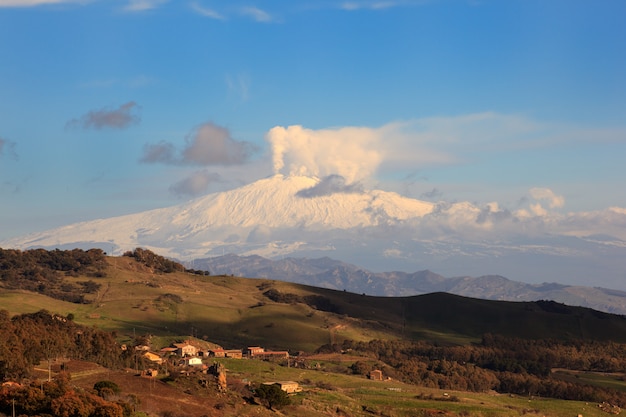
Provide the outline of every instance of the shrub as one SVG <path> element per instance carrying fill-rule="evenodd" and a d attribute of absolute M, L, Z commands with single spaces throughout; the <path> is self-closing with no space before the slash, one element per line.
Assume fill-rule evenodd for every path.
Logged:
<path fill-rule="evenodd" d="M 103 380 L 96 383 L 93 388 L 98 392 L 98 395 L 102 396 L 110 392 L 117 394 L 121 391 L 119 387 L 115 382 L 107 380 Z"/>

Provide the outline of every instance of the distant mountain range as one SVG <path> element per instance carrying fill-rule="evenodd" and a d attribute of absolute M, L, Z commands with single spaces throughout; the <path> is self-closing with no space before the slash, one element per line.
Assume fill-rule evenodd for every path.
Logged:
<path fill-rule="evenodd" d="M 231 254 L 210 258 L 193 260 L 193 268 L 209 271 L 213 274 L 219 274 L 271 279 L 305 284 L 320 287 L 378 296 L 409 296 L 437 292 L 443 292 L 475 298 L 506 301 L 525 301 L 552 300 L 569 305 L 587 307 L 597 310 L 617 314 L 626 315 L 626 292 L 597 287 L 575 286 L 554 283 L 530 284 L 513 281 L 499 275 L 490 275 L 475 277 L 464 276 L 448 278 L 427 270 L 409 273 L 395 271 L 375 273 L 354 265 L 324 257 L 315 259 L 305 258 L 286 258 L 278 260 L 271 260 L 257 255 L 241 256 Z"/>

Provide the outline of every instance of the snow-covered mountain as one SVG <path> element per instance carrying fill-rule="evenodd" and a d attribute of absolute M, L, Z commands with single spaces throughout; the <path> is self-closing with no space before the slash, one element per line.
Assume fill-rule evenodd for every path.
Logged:
<path fill-rule="evenodd" d="M 278 252 L 280 246 L 302 245 L 306 242 L 268 241 L 273 232 L 288 229 L 309 232 L 375 227 L 392 222 L 397 222 L 423 216 L 433 211 L 434 204 L 403 197 L 395 193 L 380 191 L 365 192 L 358 190 L 339 193 L 324 194 L 325 190 L 316 188 L 325 185 L 318 179 L 309 177 L 276 175 L 233 190 L 208 195 L 176 206 L 116 217 L 78 223 L 2 242 L 3 246 L 21 248 L 40 247 L 93 246 L 100 247 L 115 255 L 138 246 L 147 247 L 169 256 L 185 259 L 206 255 L 226 246 L 241 245 L 242 249 L 259 246 L 265 243 Z"/>
<path fill-rule="evenodd" d="M 504 275 L 515 280 L 535 283 L 556 282 L 590 285 L 589 277 L 600 276 L 616 282 L 615 288 L 623 289 L 626 242 L 612 236 L 586 236 L 565 230 L 561 233 L 547 233 L 546 225 L 557 231 L 562 223 L 570 228 L 578 219 L 528 215 L 528 211 L 511 212 L 500 208 L 494 203 L 480 207 L 469 202 L 435 203 L 408 198 L 392 192 L 365 189 L 359 185 L 346 185 L 342 177 L 327 177 L 321 180 L 313 177 L 276 175 L 229 191 L 210 194 L 176 206 L 116 217 L 83 222 L 0 242 L 0 248 L 81 248 L 98 247 L 114 255 L 138 247 L 144 247 L 166 256 L 186 261 L 231 253 L 241 255 L 258 255 L 274 259 L 289 256 L 314 258 L 328 256 L 375 271 L 394 270 L 412 271 L 429 269 L 448 276 L 475 275 Z M 615 216 L 626 216 L 616 212 Z"/>

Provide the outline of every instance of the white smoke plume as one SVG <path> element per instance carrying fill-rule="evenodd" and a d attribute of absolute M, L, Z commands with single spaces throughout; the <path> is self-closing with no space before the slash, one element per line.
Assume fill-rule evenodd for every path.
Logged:
<path fill-rule="evenodd" d="M 301 175 L 323 177 L 334 175 L 342 176 L 348 184 L 371 176 L 382 162 L 383 156 L 381 149 L 381 130 L 362 127 L 345 127 L 334 129 L 312 130 L 295 125 L 287 127 L 278 126 L 271 129 L 266 136 L 266 140 L 271 144 L 274 174 Z"/>

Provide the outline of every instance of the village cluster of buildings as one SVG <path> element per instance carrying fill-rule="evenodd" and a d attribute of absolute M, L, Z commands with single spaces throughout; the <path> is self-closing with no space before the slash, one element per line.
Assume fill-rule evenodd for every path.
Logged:
<path fill-rule="evenodd" d="M 171 356 L 175 356 L 180 358 L 178 365 L 186 365 L 191 366 L 198 365 L 202 365 L 202 358 L 227 358 L 240 359 L 244 358 L 257 359 L 278 359 L 289 358 L 289 351 L 270 351 L 258 346 L 254 346 L 243 349 L 226 349 L 218 348 L 203 350 L 198 348 L 187 341 L 182 343 L 175 343 L 168 347 L 163 348 L 157 353 L 151 351 L 149 346 L 143 345 L 135 347 L 135 349 L 145 351 L 143 355 L 146 360 L 157 364 L 161 364 Z"/>
<path fill-rule="evenodd" d="M 230 349 L 216 348 L 203 350 L 198 348 L 188 341 L 181 343 L 175 343 L 168 347 L 163 348 L 157 353 L 151 351 L 149 346 L 145 345 L 136 346 L 135 350 L 144 351 L 143 357 L 150 362 L 156 365 L 161 365 L 165 362 L 174 358 L 177 360 L 173 364 L 185 369 L 198 367 L 203 370 L 208 367 L 202 359 L 209 358 L 256 359 L 267 360 L 289 359 L 289 351 L 278 351 L 266 350 L 259 346 L 253 346 L 242 349 Z M 301 390 L 297 382 L 289 381 L 275 382 L 282 390 L 288 393 L 300 392 Z M 159 372 L 155 369 L 149 369 L 144 372 L 145 376 L 155 377 Z"/>
<path fill-rule="evenodd" d="M 230 349 L 216 348 L 203 350 L 198 348 L 189 341 L 179 343 L 173 343 L 171 346 L 163 348 L 157 353 L 151 351 L 149 346 L 138 346 L 134 349 L 145 351 L 142 357 L 159 366 L 168 360 L 173 364 L 187 370 L 197 368 L 205 371 L 208 367 L 203 361 L 208 358 L 256 359 L 265 360 L 271 360 L 290 359 L 289 351 L 277 351 L 267 350 L 259 346 L 250 346 L 244 349 Z M 288 393 L 300 392 L 301 388 L 297 382 L 290 381 L 272 382 L 270 383 L 279 385 L 282 390 Z M 379 370 L 373 370 L 368 373 L 367 378 L 374 380 L 383 380 L 383 373 Z M 144 375 L 154 377 L 158 372 L 154 369 L 149 369 Z M 174 362 L 171 361 L 174 357 Z"/>

